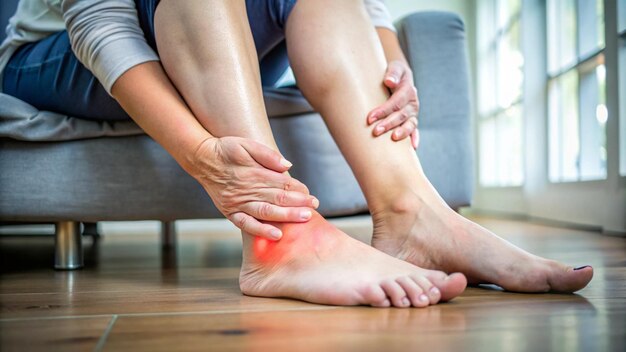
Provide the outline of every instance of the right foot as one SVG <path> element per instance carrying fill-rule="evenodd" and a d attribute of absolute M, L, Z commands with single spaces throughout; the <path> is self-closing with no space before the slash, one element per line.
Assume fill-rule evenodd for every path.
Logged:
<path fill-rule="evenodd" d="M 387 255 L 350 237 L 333 226 L 315 212 L 313 218 L 307 223 L 294 223 L 281 225 L 283 236 L 281 240 L 274 242 L 244 234 L 244 248 L 243 263 L 240 278 L 240 287 L 243 293 L 250 296 L 294 298 L 314 303 L 333 305 L 369 305 L 379 307 L 423 307 L 442 301 L 447 301 L 462 293 L 466 285 L 466 278 L 460 273 L 448 275 L 440 271 L 426 270 Z"/>

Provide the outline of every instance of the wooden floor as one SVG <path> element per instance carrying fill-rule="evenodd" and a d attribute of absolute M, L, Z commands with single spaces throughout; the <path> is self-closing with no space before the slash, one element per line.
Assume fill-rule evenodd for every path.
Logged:
<path fill-rule="evenodd" d="M 262 299 L 242 296 L 238 290 L 237 281 L 241 242 L 234 228 L 212 220 L 209 227 L 196 224 L 180 231 L 178 253 L 161 253 L 157 234 L 113 228 L 96 246 L 86 239 L 86 268 L 80 271 L 60 272 L 51 270 L 54 240 L 50 237 L 0 236 L 0 351 L 164 350 L 327 351 L 411 351 L 415 350 L 528 351 L 626 351 L 626 240 L 587 232 L 541 226 L 522 222 L 477 218 L 477 221 L 515 243 L 536 253 L 576 265 L 592 264 L 595 268 L 595 277 L 589 286 L 576 295 L 544 294 L 538 295 L 506 293 L 496 289 L 471 288 L 452 302 L 423 309 L 377 309 L 364 307 L 338 308 L 280 299 Z M 341 229 L 366 242 L 371 229 L 366 216 L 335 221 Z"/>

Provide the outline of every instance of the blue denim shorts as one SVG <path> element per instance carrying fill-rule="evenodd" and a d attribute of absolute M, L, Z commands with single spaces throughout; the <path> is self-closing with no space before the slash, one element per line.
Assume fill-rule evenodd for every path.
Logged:
<path fill-rule="evenodd" d="M 126 120 L 131 119 L 93 75 L 76 57 L 72 51 L 67 32 L 63 31 L 50 36 L 40 41 L 23 45 L 14 53 L 3 72 L 2 92 L 27 102 L 41 110 L 53 111 L 84 119 L 106 121 Z M 297 0 L 246 0 L 247 13 L 259 60 L 263 86 L 273 86 L 289 66 L 284 38 L 285 23 Z M 154 34 L 154 16 L 159 0 L 135 0 L 140 25 L 149 45 L 157 52 Z"/>

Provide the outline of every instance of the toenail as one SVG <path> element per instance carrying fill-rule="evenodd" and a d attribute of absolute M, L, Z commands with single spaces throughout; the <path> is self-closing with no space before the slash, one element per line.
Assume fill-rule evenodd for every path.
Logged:
<path fill-rule="evenodd" d="M 421 296 L 420 294 L 419 300 L 423 302 L 425 302 L 429 301 L 429 299 L 426 295 L 422 294 Z"/>
<path fill-rule="evenodd" d="M 572 269 L 576 271 L 578 270 L 581 270 L 588 267 L 592 267 L 590 265 L 587 265 L 579 267 Z"/>
<path fill-rule="evenodd" d="M 440 290 L 436 287 L 432 287 L 430 290 L 431 294 L 435 295 L 439 295 L 440 294 Z"/>
<path fill-rule="evenodd" d="M 407 306 L 410 305 L 410 302 L 408 298 L 404 297 L 402 300 L 402 304 L 403 306 Z"/>
<path fill-rule="evenodd" d="M 306 211 L 302 211 L 300 214 L 300 218 L 303 220 L 307 220 L 312 217 L 312 212 L 307 210 Z"/>

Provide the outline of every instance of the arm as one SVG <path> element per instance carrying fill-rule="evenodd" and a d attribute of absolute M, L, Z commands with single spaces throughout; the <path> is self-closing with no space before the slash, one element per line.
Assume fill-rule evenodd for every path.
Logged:
<path fill-rule="evenodd" d="M 273 239 L 281 238 L 280 230 L 272 225 L 262 223 L 256 219 L 280 222 L 303 222 L 297 207 L 316 207 L 316 200 L 308 194 L 306 187 L 285 173 L 291 165 L 277 152 L 254 141 L 233 137 L 215 138 L 199 123 L 166 75 L 156 55 L 147 44 L 138 23 L 133 0 L 85 1 L 74 1 L 66 0 L 63 4 L 64 16 L 72 47 L 80 61 L 88 67 L 139 126 L 167 150 L 182 167 L 202 185 L 222 213 L 243 231 Z M 263 212 L 263 206 L 267 204 L 277 205 L 272 213 Z M 238 191 L 226 193 L 222 191 L 226 186 Z M 277 199 L 281 200 L 281 204 L 276 204 Z"/>
<path fill-rule="evenodd" d="M 122 107 L 144 131 L 164 147 L 173 158 L 192 176 L 198 173 L 193 158 L 194 154 L 205 141 L 214 138 L 209 132 L 204 129 L 191 113 L 167 77 L 159 62 L 147 62 L 133 67 L 127 71 L 115 81 L 112 87 L 112 94 Z"/>
<path fill-rule="evenodd" d="M 385 55 L 388 66 L 383 83 L 390 90 L 392 94 L 388 101 L 370 112 L 367 117 L 367 123 L 373 126 L 373 136 L 380 136 L 393 129 L 391 139 L 397 141 L 410 136 L 413 147 L 418 148 L 419 136 L 417 129 L 417 115 L 419 111 L 419 102 L 416 89 L 414 85 L 412 72 L 399 43 L 390 15 L 382 0 L 364 0 L 365 7 L 375 27 Z"/>
<path fill-rule="evenodd" d="M 388 28 L 384 27 L 376 27 L 376 30 L 384 51 L 386 59 L 388 63 L 394 61 L 400 61 L 404 63 L 408 66 L 408 62 L 402 50 L 396 33 Z"/>

